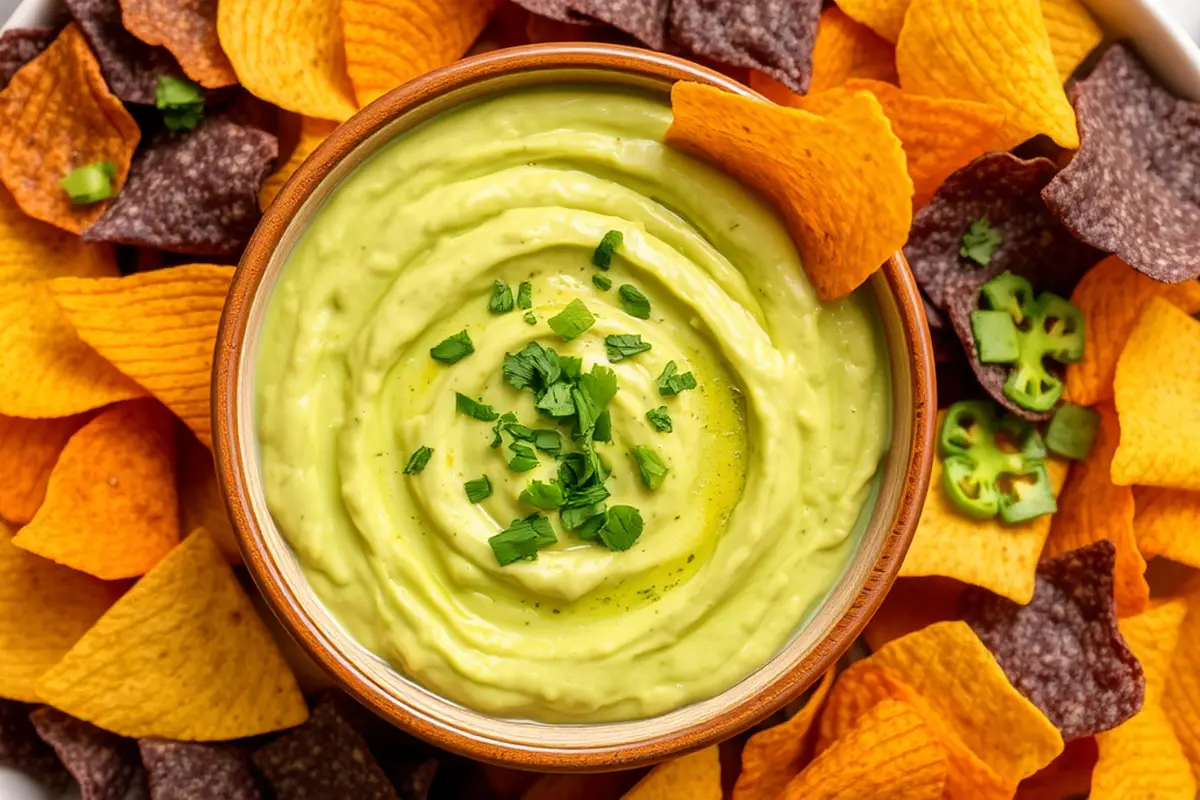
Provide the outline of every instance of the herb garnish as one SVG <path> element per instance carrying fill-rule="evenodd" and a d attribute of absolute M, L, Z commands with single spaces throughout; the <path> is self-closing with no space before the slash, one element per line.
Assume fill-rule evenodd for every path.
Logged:
<path fill-rule="evenodd" d="M 622 284 L 619 288 L 619 293 L 622 306 L 625 312 L 630 315 L 642 319 L 649 319 L 651 311 L 651 305 L 647 297 L 636 287 L 631 284 Z"/>
<path fill-rule="evenodd" d="M 603 237 L 593 254 L 593 264 L 600 269 L 607 270 L 610 268 L 614 251 L 623 243 L 623 235 L 620 231 L 610 230 Z"/>
<path fill-rule="evenodd" d="M 636 541 L 642 533 L 644 524 L 639 510 L 632 506 L 615 506 L 608 510 L 604 524 L 598 530 L 599 536 L 612 551 L 623 551 L 629 549 Z"/>
<path fill-rule="evenodd" d="M 543 510 L 555 510 L 561 508 L 565 500 L 563 489 L 556 481 L 548 483 L 535 480 L 521 492 L 519 498 L 521 502 Z"/>
<path fill-rule="evenodd" d="M 438 361 L 448 364 L 454 364 L 474 352 L 474 346 L 466 329 L 445 339 L 430 350 L 431 357 Z"/>
<path fill-rule="evenodd" d="M 483 422 L 489 422 L 497 420 L 499 414 L 489 405 L 484 404 L 469 397 L 459 392 L 456 392 L 456 407 L 458 412 Z"/>
<path fill-rule="evenodd" d="M 520 472 L 526 472 L 537 467 L 539 463 L 535 453 L 531 448 L 524 444 L 515 441 L 509 445 L 512 454 L 509 458 L 508 464 L 513 471 Z"/>
<path fill-rule="evenodd" d="M 654 450 L 647 446 L 638 445 L 631 448 L 630 453 L 636 462 L 645 486 L 651 490 L 656 490 L 663 484 L 669 471 L 667 467 Z"/>
<path fill-rule="evenodd" d="M 531 312 L 527 312 L 523 317 L 523 319 L 526 324 L 533 325 L 537 324 L 537 317 Z"/>
<path fill-rule="evenodd" d="M 1003 241 L 1003 234 L 1000 229 L 991 227 L 988 218 L 984 216 L 971 223 L 967 232 L 963 237 L 959 253 L 961 257 L 983 266 L 989 265 L 995 252 Z"/>
<path fill-rule="evenodd" d="M 555 543 L 557 540 L 547 519 L 539 514 L 534 514 L 521 520 L 513 520 L 508 528 L 489 538 L 489 543 L 500 565 L 504 566 L 520 560 L 535 560 L 539 549 Z"/>
<path fill-rule="evenodd" d="M 645 416 L 654 428 L 660 432 L 673 432 L 673 425 L 667 407 L 664 405 L 648 411 Z"/>
<path fill-rule="evenodd" d="M 549 318 L 548 323 L 553 330 L 565 341 L 571 341 L 595 324 L 595 318 L 580 299 L 575 298 L 558 314 Z"/>
<path fill-rule="evenodd" d="M 467 497 L 471 503 L 479 503 L 491 496 L 493 489 L 490 480 L 486 474 L 479 478 L 465 482 L 464 487 Z"/>
<path fill-rule="evenodd" d="M 493 293 L 489 301 L 489 311 L 494 314 L 502 314 L 510 312 L 514 309 L 514 297 L 510 286 L 505 282 L 497 279 L 494 283 Z"/>
<path fill-rule="evenodd" d="M 88 205 L 103 201 L 114 196 L 116 192 L 113 185 L 117 175 L 116 167 L 112 162 L 98 161 L 77 168 L 66 174 L 60 181 L 60 186 L 74 205 Z"/>
<path fill-rule="evenodd" d="M 595 286 L 602 291 L 608 291 L 612 286 L 612 280 L 605 275 L 597 273 L 592 275 L 592 281 Z"/>
<path fill-rule="evenodd" d="M 657 381 L 658 388 L 660 395 L 665 397 L 678 395 L 682 391 L 697 388 L 697 383 L 692 372 L 679 373 L 675 361 L 670 361 L 664 368 Z"/>
<path fill-rule="evenodd" d="M 402 472 L 407 475 L 418 474 L 422 472 L 427 465 L 433 452 L 431 448 L 425 446 L 421 446 L 411 455 L 405 468 Z"/>
<path fill-rule="evenodd" d="M 532 285 L 529 281 L 524 281 L 519 284 L 516 302 L 519 308 L 527 310 L 532 308 Z"/>
<path fill-rule="evenodd" d="M 608 359 L 614 363 L 629 357 L 651 350 L 651 344 L 642 341 L 641 335 L 610 335 L 605 338 Z"/>
<path fill-rule="evenodd" d="M 162 111 L 162 118 L 167 129 L 174 132 L 194 129 L 203 116 L 205 104 L 204 92 L 199 85 L 189 80 L 164 75 L 159 77 L 155 91 L 155 106 Z"/>

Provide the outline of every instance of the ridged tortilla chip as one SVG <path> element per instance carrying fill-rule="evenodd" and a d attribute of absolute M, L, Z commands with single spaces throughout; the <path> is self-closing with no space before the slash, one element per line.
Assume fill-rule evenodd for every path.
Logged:
<path fill-rule="evenodd" d="M 1112 484 L 1110 467 L 1120 434 L 1115 410 L 1111 405 L 1103 404 L 1094 409 L 1100 414 L 1100 423 L 1092 449 L 1087 459 L 1073 463 L 1065 485 L 1058 499 L 1058 509 L 1053 518 L 1043 557 L 1054 557 L 1103 539 L 1109 539 L 1115 546 L 1114 591 L 1118 616 L 1125 617 L 1141 614 L 1149 599 L 1150 589 L 1145 577 L 1146 562 L 1139 550 L 1134 531 L 1134 499 L 1132 487 Z"/>
<path fill-rule="evenodd" d="M 258 200 L 261 210 L 265 211 L 285 184 L 299 167 L 336 128 L 338 123 L 303 116 L 299 122 L 298 139 L 287 160 L 283 163 L 270 175 L 264 181 L 258 195 Z"/>
<path fill-rule="evenodd" d="M 180 507 L 180 530 L 189 531 L 204 527 L 230 564 L 236 566 L 242 564 L 243 560 L 228 514 L 215 470 L 213 454 L 210 448 L 194 437 L 187 434 L 180 436 L 178 466 L 178 492 Z"/>
<path fill-rule="evenodd" d="M 151 800 L 260 800 L 261 794 L 248 751 L 245 746 L 171 741 L 156 739 L 142 739 L 137 744 L 146 773 Z"/>
<path fill-rule="evenodd" d="M 40 738 L 53 748 L 61 761 L 80 787 L 82 800 L 111 800 L 124 798 L 136 779 L 141 782 L 137 743 L 50 708 L 43 707 L 32 713 L 30 719 Z"/>
<path fill-rule="evenodd" d="M 42 420 L 30 420 L 0 415 L 0 471 L 5 477 L 0 483 L 0 518 L 16 524 L 24 524 L 31 520 L 43 501 L 51 472 L 68 440 L 89 419 L 88 415 Z"/>
<path fill-rule="evenodd" d="M 685 796 L 691 800 L 722 800 L 721 771 L 718 748 L 714 745 L 704 749 L 659 765 L 640 781 L 624 796 L 623 800 L 673 800 Z"/>
<path fill-rule="evenodd" d="M 461 58 L 487 25 L 499 0 L 460 0 L 450 3 L 438 0 L 342 0 L 339 7 L 344 40 L 346 67 L 359 106 L 365 106 L 394 88 L 430 71 L 447 65 Z"/>
<path fill-rule="evenodd" d="M 947 762 L 945 750 L 938 742 L 933 731 L 916 710 L 907 704 L 886 699 L 866 713 L 853 728 L 823 751 L 803 772 L 789 783 L 781 800 L 845 800 L 867 797 L 883 800 L 935 800 L 942 797 L 946 786 Z"/>
<path fill-rule="evenodd" d="M 831 669 L 822 678 L 803 706 L 785 722 L 754 734 L 748 739 L 742 752 L 741 767 L 733 793 L 733 800 L 771 800 L 780 794 L 791 779 L 798 775 L 810 758 L 816 732 L 814 726 L 824 706 L 824 702 L 834 682 L 836 670 Z"/>
<path fill-rule="evenodd" d="M 1064 83 L 1085 59 L 1104 40 L 1103 32 L 1081 0 L 1041 0 L 1041 9 L 1059 77 Z"/>
<path fill-rule="evenodd" d="M 1195 568 L 1200 567 L 1200 492 L 1194 492 L 1153 487 L 1133 487 L 1135 508 L 1134 529 L 1139 548 L 1146 558 L 1161 557 Z"/>
<path fill-rule="evenodd" d="M 51 28 L 11 28 L 0 33 L 0 90 L 6 87 L 15 73 L 49 46 L 57 35 L 57 31 Z"/>
<path fill-rule="evenodd" d="M 237 84 L 237 77 L 229 60 L 221 48 L 217 33 L 217 0 L 119 0 L 125 29 L 147 44 L 163 46 L 170 51 L 188 77 L 205 87 L 216 88 Z"/>
<path fill-rule="evenodd" d="M 911 0 L 838 0 L 837 5 L 851 18 L 869 28 L 887 41 L 894 43 L 898 41 Z"/>
<path fill-rule="evenodd" d="M 1098 757 L 1095 738 L 1087 738 L 1067 743 L 1062 753 L 1049 765 L 1023 781 L 1018 786 L 1015 800 L 1062 800 L 1066 798 L 1086 797 L 1090 789 L 1092 773 Z"/>
<path fill-rule="evenodd" d="M 1068 365 L 1066 376 L 1066 396 L 1070 401 L 1080 405 L 1090 406 L 1112 398 L 1117 362 L 1130 334 L 1152 297 L 1160 297 L 1188 314 L 1200 312 L 1200 283 L 1193 280 L 1178 284 L 1167 284 L 1154 280 L 1131 268 L 1116 256 L 1110 256 L 1092 268 L 1079 283 L 1071 296 L 1071 301 L 1084 315 L 1087 341 L 1082 362 Z"/>
<path fill-rule="evenodd" d="M 862 284 L 906 240 L 911 220 L 912 183 L 908 176 L 903 150 L 877 100 L 867 92 L 859 93 L 826 117 L 742 98 L 708 87 L 680 81 L 672 89 L 673 120 L 666 141 L 718 164 L 769 198 L 787 222 L 799 248 L 805 270 L 820 296 L 827 301 L 844 296 Z M 788 143 L 805 141 L 802 150 Z M 869 171 L 860 169 L 866 161 L 873 165 Z"/>
<path fill-rule="evenodd" d="M 1200 323 L 1162 298 L 1153 297 L 1133 329 L 1118 361 L 1114 386 L 1115 401 L 1120 423 L 1120 440 L 1112 465 L 1112 481 L 1121 485 L 1135 484 L 1192 490 L 1200 490 L 1200 417 L 1193 412 L 1200 407 Z"/>
<path fill-rule="evenodd" d="M 959 597 L 965 585 L 958 580 L 937 576 L 898 578 L 862 634 L 872 651 L 878 650 L 889 642 L 922 629 L 934 623 L 951 620 L 957 617 Z"/>
<path fill-rule="evenodd" d="M 0 186 L 0 287 L 29 282 L 37 282 L 61 275 L 77 275 L 92 276 L 115 275 L 117 270 L 112 250 L 108 245 L 86 243 L 75 235 L 27 216 L 17 205 L 11 194 Z"/>
<path fill-rule="evenodd" d="M 974 101 L 1002 107 L 1006 113 L 1005 150 L 1039 134 L 1046 134 L 1063 148 L 1074 149 L 1080 146 L 1074 112 L 1064 93 L 1038 0 L 980 0 L 968 4 L 958 0 L 913 0 L 897 43 L 897 65 L 902 88 L 912 93 Z"/>
<path fill-rule="evenodd" d="M 105 83 L 96 60 L 75 23 L 67 26 L 50 47 L 21 70 L 0 94 L 0 178 L 25 214 L 78 234 L 101 215 L 109 202 L 75 206 L 58 182 L 72 170 L 99 161 L 111 162 L 117 171 L 113 186 L 119 190 L 128 176 L 133 153 L 141 137 L 138 125 Z"/>
<path fill-rule="evenodd" d="M 895 60 L 895 48 L 891 43 L 879 37 L 868 28 L 851 19 L 834 5 L 823 10 L 813 51 L 813 75 L 809 90 L 810 94 L 833 88 L 855 78 L 876 80 L 894 83 L 898 81 Z"/>
<path fill-rule="evenodd" d="M 206 533 L 198 530 L 177 546 L 158 566 L 134 585 L 36 686 L 43 702 L 120 735 L 200 741 L 223 740 L 256 735 L 302 724 L 308 716 L 306 705 L 283 658 L 225 560 Z"/>
<path fill-rule="evenodd" d="M 1189 609 L 1179 630 L 1177 643 L 1166 682 L 1161 703 L 1195 775 L 1200 773 L 1200 591 L 1193 590 L 1186 595 Z"/>
<path fill-rule="evenodd" d="M 115 405 L 102 412 L 70 438 L 51 474 L 44 502 L 31 521 L 13 539 L 17 546 L 70 567 L 107 580 L 143 575 L 162 559 L 179 541 L 175 471 L 175 426 L 168 412 L 155 400 L 141 399 Z"/>
<path fill-rule="evenodd" d="M 122 21 L 121 0 L 64 0 L 98 60 L 107 85 L 115 95 L 126 102 L 154 106 L 157 84 L 162 76 L 182 77 L 182 71 L 170 52 L 164 48 L 152 46 L 140 40 L 126 29 Z"/>
<path fill-rule="evenodd" d="M 124 587 L 120 584 L 107 583 L 59 565 L 16 547 L 12 544 L 12 531 L 0 521 L 0 697 L 34 703 L 40 699 L 34 688 L 36 683 L 47 670 L 54 666 L 119 597 Z"/>
<path fill-rule="evenodd" d="M 117 368 L 144 387 L 186 423 L 203 443 L 211 447 L 211 373 L 217 330 L 235 268 L 231 267 L 195 264 L 135 274 L 118 278 L 61 278 L 50 283 L 53 296 L 80 337 Z"/>
<path fill-rule="evenodd" d="M 357 108 L 346 67 L 338 0 L 295 0 L 279 3 L 256 0 L 220 0 L 218 7 L 218 32 L 221 45 L 231 62 L 241 84 L 254 95 L 287 110 L 308 116 L 344 122 Z"/>
<path fill-rule="evenodd" d="M 941 486 L 942 461 L 935 458 L 929 489 L 914 537 L 899 573 L 901 577 L 943 576 L 986 588 L 1017 603 L 1028 603 L 1033 596 L 1037 563 L 1051 527 L 1051 515 L 1044 515 L 1028 522 L 1015 525 L 1003 524 L 998 518 L 984 521 L 967 518 L 956 510 L 947 498 Z M 1052 488 L 1058 496 L 1068 471 L 1068 466 L 1057 458 L 1047 461 Z"/>

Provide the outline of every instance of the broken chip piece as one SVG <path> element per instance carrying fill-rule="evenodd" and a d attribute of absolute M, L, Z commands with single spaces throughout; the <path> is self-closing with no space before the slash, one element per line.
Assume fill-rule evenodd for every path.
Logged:
<path fill-rule="evenodd" d="M 52 708 L 44 707 L 32 712 L 30 719 L 39 736 L 51 746 L 79 786 L 83 800 L 119 800 L 125 797 L 135 780 L 141 780 L 136 743 Z"/>
<path fill-rule="evenodd" d="M 150 800 L 259 800 L 261 795 L 247 749 L 234 745 L 172 741 L 157 739 L 142 739 L 137 743 L 147 775 Z"/>
<path fill-rule="evenodd" d="M 108 86 L 115 95 L 126 102 L 149 105 L 154 104 L 154 94 L 159 78 L 165 75 L 181 75 L 181 69 L 167 49 L 149 45 L 132 34 L 124 27 L 121 0 L 64 0 L 67 6 L 95 55 Z"/>
<path fill-rule="evenodd" d="M 1025 606 L 976 588 L 968 588 L 961 597 L 961 611 L 966 621 L 992 652 L 1014 686 L 1046 714 L 1068 740 L 1085 737 L 1116 727 L 1142 709 L 1146 682 L 1140 665 L 1118 630 L 1113 593 L 1113 573 L 1116 551 L 1111 541 L 1103 540 L 1045 561 L 1037 570 L 1035 595 Z"/>

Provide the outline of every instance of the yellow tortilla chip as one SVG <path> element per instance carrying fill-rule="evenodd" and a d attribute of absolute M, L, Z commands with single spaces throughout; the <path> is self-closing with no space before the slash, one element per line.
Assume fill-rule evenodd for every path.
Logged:
<path fill-rule="evenodd" d="M 1073 109 L 1063 90 L 1038 0 L 980 0 L 968 4 L 957 0 L 912 0 L 897 45 L 897 65 L 902 88 L 916 94 L 969 100 L 1001 107 L 1007 112 L 1003 150 L 1043 133 L 1065 148 L 1076 149 L 1080 145 Z"/>
<path fill-rule="evenodd" d="M 914 538 L 899 572 L 901 577 L 944 576 L 989 589 L 1020 604 L 1027 604 L 1033 596 L 1036 567 L 1051 526 L 1051 515 L 1046 515 L 1018 525 L 1005 524 L 996 519 L 983 521 L 970 519 L 957 512 L 941 488 L 942 462 L 935 458 L 929 489 Z M 1068 465 L 1057 459 L 1047 461 L 1050 482 L 1057 497 L 1066 477 Z"/>
<path fill-rule="evenodd" d="M 100 581 L 21 550 L 11 544 L 12 532 L 0 521 L 0 697 L 27 702 L 37 702 L 41 699 L 33 688 L 43 674 L 60 660 L 66 653 L 119 597 L 124 585 Z"/>
<path fill-rule="evenodd" d="M 235 566 L 242 564 L 243 560 L 228 514 L 215 470 L 212 451 L 193 436 L 184 435 L 180 437 L 178 465 L 179 469 L 178 484 L 180 530 L 187 531 L 203 528 L 208 532 L 229 563 Z"/>
<path fill-rule="evenodd" d="M 944 795 L 947 772 L 946 753 L 931 729 L 916 710 L 902 702 L 887 700 L 878 704 L 863 716 L 855 726 L 823 752 L 799 775 L 788 784 L 782 800 L 847 800 L 873 797 L 877 800 L 936 800 Z"/>
<path fill-rule="evenodd" d="M 51 474 L 44 501 L 30 523 L 19 531 L 13 543 L 26 550 L 103 579 L 117 579 L 142 575 L 160 561 L 178 543 L 179 535 L 175 471 L 175 421 L 157 401 L 142 398 L 107 408 L 70 438 Z"/>
<path fill-rule="evenodd" d="M 1117 364 L 1114 392 L 1120 427 L 1120 440 L 1112 464 L 1112 481 L 1118 485 L 1139 484 L 1191 490 L 1200 489 L 1200 416 L 1194 412 L 1200 405 L 1200 323 L 1162 298 L 1153 297 L 1133 330 Z"/>
<path fill-rule="evenodd" d="M 88 419 L 87 415 L 45 420 L 28 420 L 0 415 L 0 471 L 5 477 L 0 483 L 0 517 L 13 523 L 24 524 L 31 520 L 43 501 L 52 470 L 68 440 Z"/>
<path fill-rule="evenodd" d="M 107 244 L 87 244 L 78 236 L 32 218 L 22 212 L 7 189 L 0 185 L 0 287 L 41 280 L 60 275 L 117 275 L 113 251 Z"/>
<path fill-rule="evenodd" d="M 1200 591 L 1192 591 L 1186 598 L 1188 605 L 1187 613 L 1179 630 L 1176 645 L 1162 698 L 1162 705 L 1195 775 L 1200 773 Z"/>
<path fill-rule="evenodd" d="M 211 404 L 210 400 L 212 361 L 220 319 L 235 268 L 196 264 L 113 278 L 61 278 L 50 283 L 54 297 L 81 338 L 121 371 L 139 383 L 182 419 L 203 443 L 211 447 Z"/>
<path fill-rule="evenodd" d="M 1152 487 L 1133 487 L 1135 509 L 1134 530 L 1139 548 L 1146 558 L 1161 557 L 1196 568 L 1200 567 L 1200 493 Z"/>
<path fill-rule="evenodd" d="M 1188 603 L 1185 597 L 1170 598 L 1155 598 L 1141 614 L 1119 620 L 1118 626 L 1123 638 L 1141 664 L 1146 680 L 1146 704 L 1160 704 L 1170 672 L 1172 660 L 1178 644 L 1182 626 L 1188 611 Z"/>
<path fill-rule="evenodd" d="M 624 800 L 674 800 L 685 797 L 691 800 L 722 800 L 721 771 L 718 747 L 715 745 L 659 765 L 640 781 L 624 796 Z"/>
<path fill-rule="evenodd" d="M 307 117 L 302 117 L 299 124 L 299 137 L 288 159 L 277 168 L 275 172 L 266 178 L 259 192 L 259 204 L 261 209 L 265 211 L 290 177 L 308 157 L 333 131 L 338 126 L 334 122 Z"/>
<path fill-rule="evenodd" d="M 1132 487 L 1112 484 L 1110 467 L 1120 434 L 1115 409 L 1106 403 L 1095 408 L 1100 415 L 1100 423 L 1089 458 L 1072 464 L 1066 483 L 1058 498 L 1058 509 L 1053 518 L 1043 557 L 1050 558 L 1104 539 L 1110 539 L 1115 546 L 1114 593 L 1118 614 L 1123 617 L 1141 614 L 1149 598 L 1149 586 L 1145 577 L 1146 563 L 1139 549 L 1134 533 L 1134 499 Z"/>
<path fill-rule="evenodd" d="M 205 531 L 194 532 L 120 599 L 39 683 L 36 690 L 45 703 L 118 734 L 131 737 L 158 737 L 193 741 L 222 740 L 252 736 L 302 724 L 308 711 L 294 678 L 236 578 Z"/>
<path fill-rule="evenodd" d="M 1083 61 L 1103 40 L 1103 32 L 1081 0 L 1040 0 L 1042 13 L 1060 81 L 1065 82 Z"/>
<path fill-rule="evenodd" d="M 268 3 L 261 0 L 221 0 L 218 7 L 218 33 L 221 46 L 231 62 L 241 84 L 254 95 L 287 110 L 312 117 L 343 121 L 356 111 L 350 79 L 346 72 L 338 0 L 293 0 L 281 3 Z"/>
<path fill-rule="evenodd" d="M 1068 365 L 1066 373 L 1066 393 L 1069 400 L 1080 405 L 1090 406 L 1111 398 L 1117 362 L 1132 330 L 1153 297 L 1160 297 L 1190 315 L 1200 310 L 1200 283 L 1194 280 L 1179 284 L 1167 284 L 1156 281 L 1133 269 L 1116 256 L 1109 256 L 1087 272 L 1072 293 L 1071 301 L 1084 316 L 1087 342 L 1082 362 Z"/>
<path fill-rule="evenodd" d="M 456 0 L 450 3 L 438 0 L 340 0 L 340 13 L 344 38 L 346 66 L 359 106 L 364 106 L 401 84 L 460 59 L 487 25 L 499 0 Z"/>
<path fill-rule="evenodd" d="M 872 651 L 878 650 L 888 642 L 919 630 L 934 623 L 958 618 L 959 597 L 965 586 L 962 582 L 938 576 L 911 578 L 900 578 L 896 580 L 885 599 L 863 632 L 863 636 Z"/>
<path fill-rule="evenodd" d="M 837 4 L 849 17 L 872 30 L 886 41 L 893 43 L 898 41 L 911 0 L 837 0 Z"/>
<path fill-rule="evenodd" d="M 709 87 L 680 81 L 672 89 L 673 120 L 666 141 L 714 162 L 771 199 L 786 221 L 799 248 L 805 270 L 819 295 L 826 301 L 846 295 L 860 285 L 905 242 L 911 222 L 912 181 L 908 177 L 903 150 L 877 100 L 867 92 L 859 93 L 826 117 L 743 98 Z M 797 140 L 806 143 L 802 149 L 792 145 Z"/>
<path fill-rule="evenodd" d="M 747 741 L 742 752 L 741 767 L 733 793 L 733 800 L 771 800 L 777 797 L 794 777 L 799 774 L 809 759 L 815 736 L 814 726 L 834 681 L 836 670 L 831 668 L 823 677 L 802 708 L 785 722 L 757 733 Z"/>

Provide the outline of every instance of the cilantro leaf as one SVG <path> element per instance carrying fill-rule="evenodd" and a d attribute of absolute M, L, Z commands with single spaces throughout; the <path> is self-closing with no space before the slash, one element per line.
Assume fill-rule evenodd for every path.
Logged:
<path fill-rule="evenodd" d="M 493 489 L 491 482 L 486 474 L 479 478 L 465 482 L 464 487 L 466 495 L 471 503 L 479 503 L 491 496 Z"/>
<path fill-rule="evenodd" d="M 579 378 L 582 370 L 582 359 L 578 357 L 559 356 L 559 362 L 561 369 L 563 378 L 569 381 L 573 381 Z"/>
<path fill-rule="evenodd" d="M 610 230 L 603 237 L 593 254 L 593 264 L 597 267 L 603 270 L 608 270 L 611 265 L 614 252 L 623 242 L 623 235 L 620 231 Z"/>
<path fill-rule="evenodd" d="M 653 427 L 660 432 L 673 432 L 673 423 L 666 406 L 660 406 L 649 411 L 645 415 Z"/>
<path fill-rule="evenodd" d="M 597 273 L 592 275 L 592 281 L 595 286 L 602 291 L 607 291 L 611 289 L 612 285 L 612 280 L 605 275 Z"/>
<path fill-rule="evenodd" d="M 596 408 L 602 410 L 612 399 L 618 391 L 618 385 L 615 371 L 608 367 L 596 364 L 590 372 L 579 377 L 579 389 L 589 395 Z"/>
<path fill-rule="evenodd" d="M 594 541 L 600 539 L 600 531 L 607 519 L 606 514 L 602 513 L 598 513 L 588 518 L 579 526 L 575 530 L 576 535 L 581 539 L 587 541 Z"/>
<path fill-rule="evenodd" d="M 538 321 L 536 316 L 531 312 L 527 312 L 523 317 L 524 323 L 531 325 L 536 325 Z"/>
<path fill-rule="evenodd" d="M 534 432 L 533 443 L 537 449 L 552 455 L 556 455 L 561 452 L 562 446 L 560 434 L 554 430 L 539 429 Z"/>
<path fill-rule="evenodd" d="M 454 364 L 475 351 L 468 333 L 465 329 L 447 338 L 431 349 L 430 354 L 433 359 L 448 364 Z"/>
<path fill-rule="evenodd" d="M 519 308 L 527 310 L 532 308 L 532 285 L 529 281 L 524 281 L 519 284 L 516 303 Z"/>
<path fill-rule="evenodd" d="M 502 432 L 509 429 L 509 426 L 516 424 L 518 417 L 512 412 L 507 412 L 500 416 L 493 428 L 494 437 L 491 443 L 491 448 L 495 449 L 500 447 L 502 443 Z"/>
<path fill-rule="evenodd" d="M 579 528 L 594 516 L 603 514 L 605 510 L 605 504 L 601 502 L 594 505 L 570 506 L 563 508 L 559 514 L 564 528 L 568 530 L 575 530 Z"/>
<path fill-rule="evenodd" d="M 459 392 L 456 392 L 456 407 L 458 412 L 483 422 L 489 422 L 497 420 L 499 415 L 492 407 L 475 400 Z"/>
<path fill-rule="evenodd" d="M 652 490 L 657 490 L 663 483 L 668 473 L 669 469 L 653 449 L 646 446 L 639 445 L 631 448 L 630 454 L 636 462 L 640 472 L 642 480 L 646 487 Z"/>
<path fill-rule="evenodd" d="M 489 301 L 489 311 L 494 314 L 500 314 L 507 313 L 513 310 L 514 306 L 514 300 L 512 291 L 510 286 L 505 281 L 495 280 L 494 287 L 492 295 Z"/>
<path fill-rule="evenodd" d="M 411 455 L 403 472 L 405 475 L 419 474 L 425 469 L 434 451 L 430 448 L 425 446 L 421 446 Z"/>
<path fill-rule="evenodd" d="M 560 382 L 552 385 L 537 399 L 535 405 L 539 410 L 552 417 L 568 417 L 576 413 L 575 406 L 572 399 L 572 390 L 570 384 Z"/>
<path fill-rule="evenodd" d="M 563 504 L 565 499 L 562 487 L 556 482 L 548 483 L 534 480 L 520 494 L 519 501 L 543 510 L 554 510 L 560 508 Z"/>
<path fill-rule="evenodd" d="M 489 538 L 488 542 L 502 567 L 520 560 L 535 560 L 540 549 L 557 541 L 548 519 L 537 513 L 524 519 L 512 521 L 508 528 Z"/>
<path fill-rule="evenodd" d="M 651 305 L 647 297 L 636 287 L 631 284 L 624 284 L 619 287 L 620 300 L 623 308 L 627 314 L 642 319 L 649 319 L 651 312 Z"/>
<path fill-rule="evenodd" d="M 541 391 L 559 380 L 562 373 L 558 355 L 553 349 L 545 348 L 536 342 L 530 342 L 522 350 L 515 354 L 505 354 L 502 370 L 506 382 L 518 389 L 532 388 L 536 391 Z"/>
<path fill-rule="evenodd" d="M 593 441 L 608 442 L 612 442 L 612 427 L 610 410 L 605 409 L 596 419 L 592 436 Z"/>
<path fill-rule="evenodd" d="M 610 508 L 607 513 L 605 522 L 598 532 L 600 537 L 610 550 L 617 551 L 628 550 L 637 540 L 643 531 L 644 524 L 639 510 L 634 507 L 621 505 Z"/>
<path fill-rule="evenodd" d="M 533 450 L 526 445 L 514 441 L 510 446 L 512 454 L 509 458 L 508 465 L 513 471 L 520 472 L 526 472 L 533 469 L 538 466 L 539 462 Z"/>
<path fill-rule="evenodd" d="M 984 216 L 971 223 L 967 232 L 962 238 L 962 242 L 959 253 L 962 258 L 972 261 L 979 265 L 985 266 L 989 265 L 995 252 L 1003 241 L 1003 233 L 1000 229 L 991 227 L 988 218 Z"/>
<path fill-rule="evenodd" d="M 614 363 L 629 357 L 651 350 L 653 346 L 649 343 L 643 342 L 640 335 L 610 335 L 605 338 L 608 359 Z"/>
<path fill-rule="evenodd" d="M 565 341 L 572 341 L 595 324 L 595 318 L 580 299 L 575 298 L 558 314 L 549 318 L 548 323 L 552 329 Z"/>
<path fill-rule="evenodd" d="M 657 380 L 658 391 L 662 397 L 674 396 L 685 390 L 695 389 L 697 385 L 693 373 L 689 372 L 680 374 L 674 361 L 669 361 Z"/>
<path fill-rule="evenodd" d="M 77 168 L 66 174 L 60 181 L 60 186 L 74 205 L 87 205 L 97 203 L 112 197 L 116 193 L 113 184 L 117 174 L 116 166 L 110 161 L 98 161 Z"/>
<path fill-rule="evenodd" d="M 205 107 L 205 96 L 201 87 L 189 80 L 164 75 L 159 77 L 155 91 L 155 105 L 162 113 L 163 121 L 168 130 L 175 132 L 194 129 L 203 116 Z"/>

